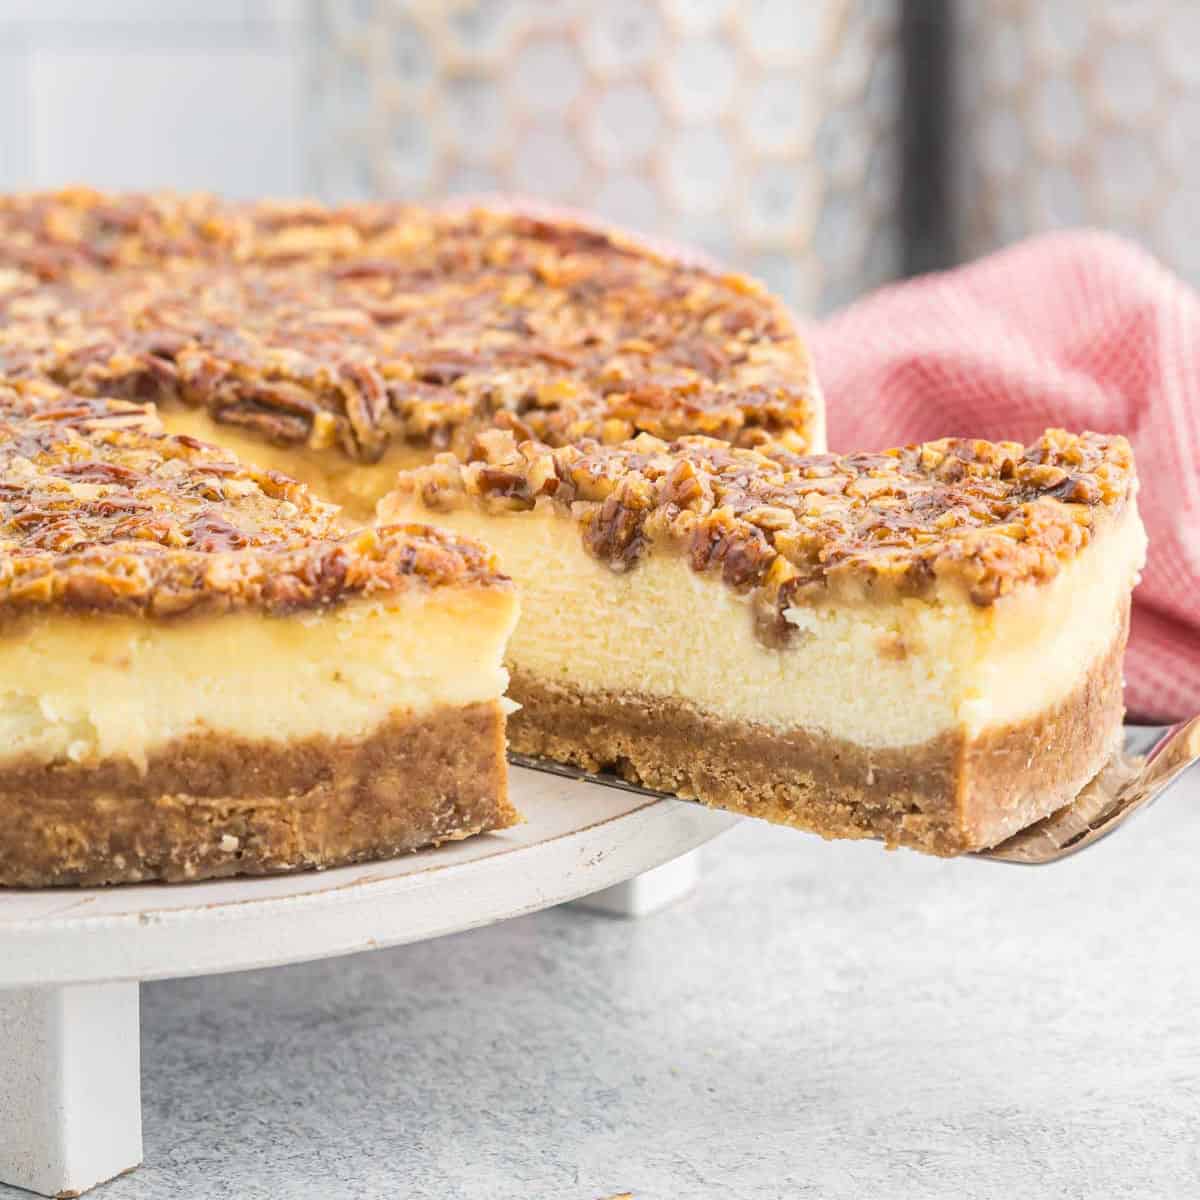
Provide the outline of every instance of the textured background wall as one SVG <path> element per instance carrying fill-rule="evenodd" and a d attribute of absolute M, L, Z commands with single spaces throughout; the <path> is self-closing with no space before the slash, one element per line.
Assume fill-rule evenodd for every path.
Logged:
<path fill-rule="evenodd" d="M 961 0 L 957 48 L 961 125 L 955 145 L 960 191 L 958 203 L 961 254 L 969 258 L 1038 230 L 1083 225 L 1106 227 L 1138 240 L 1191 280 L 1200 282 L 1200 2 L 1190 0 Z"/>

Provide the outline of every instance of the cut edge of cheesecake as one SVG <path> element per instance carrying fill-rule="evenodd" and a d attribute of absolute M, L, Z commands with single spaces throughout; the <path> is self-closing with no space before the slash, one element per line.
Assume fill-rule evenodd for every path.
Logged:
<path fill-rule="evenodd" d="M 1132 590 L 1145 550 L 1131 454 L 1124 439 L 1050 431 L 1032 446 L 951 439 L 878 455 L 770 457 L 694 438 L 559 450 L 482 438 L 471 463 L 445 461 L 403 477 L 379 514 L 434 520 L 489 543 L 523 592 L 523 616 L 509 646 L 512 694 L 522 707 L 509 728 L 515 751 L 615 772 L 645 785 L 832 836 L 868 836 L 945 855 L 991 845 L 1072 799 L 1116 747 L 1123 712 L 1121 667 Z"/>
<path fill-rule="evenodd" d="M 512 825 L 519 819 L 507 796 L 503 648 L 517 617 L 517 594 L 488 551 L 465 538 L 421 525 L 398 525 L 346 533 L 335 511 L 290 479 L 241 467 L 224 450 L 159 432 L 152 409 L 65 395 L 38 402 L 0 394 L 0 454 L 5 482 L 0 521 L 0 734 L 0 796 L 7 818 L 0 832 L 0 884 L 11 886 L 107 883 L 277 872 L 375 859 Z"/>

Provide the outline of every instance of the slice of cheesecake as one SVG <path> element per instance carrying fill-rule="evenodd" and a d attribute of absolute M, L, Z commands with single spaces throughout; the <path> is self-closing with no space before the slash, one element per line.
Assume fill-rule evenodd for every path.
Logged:
<path fill-rule="evenodd" d="M 398 853 L 511 825 L 517 817 L 506 796 L 503 646 L 517 615 L 515 591 L 486 550 L 460 537 L 415 524 L 344 534 L 333 510 L 289 478 L 242 467 L 221 449 L 159 432 L 153 412 L 135 405 L 53 394 L 35 399 L 0 395 L 0 812 L 0 884 L 26 886 L 195 878 L 329 866 Z"/>
<path fill-rule="evenodd" d="M 522 591 L 524 614 L 508 649 L 513 697 L 524 706 L 509 727 L 514 750 L 599 769 L 714 805 L 835 836 L 871 836 L 941 854 L 991 845 L 1069 801 L 1103 764 L 1121 734 L 1122 664 L 1131 594 L 1145 553 L 1131 452 L 1124 438 L 1050 431 L 1030 446 L 952 439 L 875 454 L 769 457 L 702 438 L 555 449 L 496 433 L 479 439 L 471 462 L 444 460 L 406 476 L 380 507 L 381 519 L 430 519 L 489 543 Z"/>
<path fill-rule="evenodd" d="M 399 469 L 428 461 L 443 450 L 466 452 L 475 433 L 496 426 L 557 446 L 589 437 L 611 444 L 645 431 L 666 438 L 698 433 L 747 447 L 770 440 L 798 451 L 824 448 L 823 409 L 809 358 L 785 307 L 752 281 L 657 253 L 632 237 L 575 222 L 485 209 L 451 212 L 400 206 L 299 207 L 221 205 L 201 198 L 125 197 L 77 191 L 0 201 L 0 371 L 9 380 L 48 379 L 81 393 L 156 401 L 167 430 L 218 442 L 259 467 L 284 470 L 358 517 L 369 517 Z"/>

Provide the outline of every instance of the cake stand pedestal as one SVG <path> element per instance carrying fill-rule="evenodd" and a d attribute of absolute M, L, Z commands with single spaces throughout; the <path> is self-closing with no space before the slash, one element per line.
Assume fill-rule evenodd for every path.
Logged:
<path fill-rule="evenodd" d="M 691 804 L 513 767 L 512 798 L 528 820 L 518 828 L 390 861 L 291 876 L 78 890 L 0 891 L 0 1181 L 50 1196 L 76 1195 L 139 1164 L 142 1156 L 139 1074 L 139 981 L 280 965 L 417 941 L 521 915 L 571 900 L 590 910 L 637 917 L 674 902 L 693 887 L 699 870 L 695 850 L 738 819 Z"/>
<path fill-rule="evenodd" d="M 62 987 L 18 989 L 0 992 L 0 1026 L 4 1034 L 0 1055 L 0 1180 L 49 1196 L 76 1195 L 138 1165 L 142 1159 L 139 1056 L 139 984 L 134 981 Z"/>

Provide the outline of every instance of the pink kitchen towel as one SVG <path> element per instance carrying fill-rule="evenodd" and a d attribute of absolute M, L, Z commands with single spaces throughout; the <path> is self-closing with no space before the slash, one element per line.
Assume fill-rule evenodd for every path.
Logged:
<path fill-rule="evenodd" d="M 1137 591 L 1126 667 L 1127 703 L 1132 717 L 1171 721 L 1200 713 L 1200 296 L 1134 245 L 1100 232 L 1070 232 L 1036 238 L 954 271 L 913 279 L 869 296 L 807 331 L 827 403 L 830 448 L 841 453 L 956 435 L 1029 442 L 1050 426 L 1126 434 L 1134 446 L 1141 485 L 1139 504 L 1151 539 L 1148 563 Z"/>

